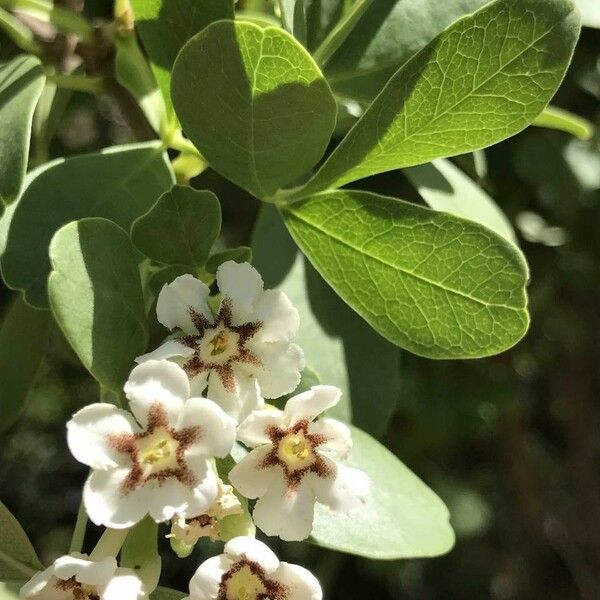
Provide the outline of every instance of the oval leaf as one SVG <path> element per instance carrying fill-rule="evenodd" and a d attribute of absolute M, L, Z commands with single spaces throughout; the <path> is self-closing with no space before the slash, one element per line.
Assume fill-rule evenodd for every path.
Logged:
<path fill-rule="evenodd" d="M 478 224 L 391 198 L 364 192 L 339 191 L 321 194 L 285 209 L 283 214 L 291 234 L 312 263 L 339 295 L 382 335 L 394 343 L 417 354 L 432 358 L 474 358 L 496 354 L 514 345 L 523 337 L 529 324 L 525 288 L 528 278 L 527 266 L 520 252 L 510 243 Z"/>
<path fill-rule="evenodd" d="M 2 204 L 7 205 L 14 201 L 19 194 L 26 170 L 29 151 L 32 122 L 34 110 L 44 86 L 45 76 L 40 61 L 33 56 L 20 56 L 0 67 L 0 163 L 2 167 L 0 174 L 0 200 Z"/>
<path fill-rule="evenodd" d="M 12 514 L 2 502 L 0 502 L 0 580 L 8 581 L 28 579 L 31 575 L 33 570 L 43 569 L 40 561 L 24 530 Z"/>
<path fill-rule="evenodd" d="M 13 301 L 0 327 L 0 380 L 2 384 L 0 388 L 0 434 L 14 424 L 23 408 L 29 392 L 33 384 L 46 350 L 49 324 L 49 312 L 36 310 L 30 307 L 22 300 L 21 296 L 17 296 Z"/>
<path fill-rule="evenodd" d="M 286 32 L 274 27 L 263 28 L 247 22 L 222 21 L 209 26 L 185 45 L 175 63 L 172 81 L 173 100 L 177 114 L 186 133 L 216 171 L 260 198 L 272 196 L 280 187 L 293 182 L 306 173 L 322 157 L 335 126 L 336 106 L 332 94 L 319 69 L 305 49 Z"/>
<path fill-rule="evenodd" d="M 361 469 L 371 477 L 372 485 L 371 495 L 365 506 L 348 517 L 331 511 L 322 505 L 317 504 L 312 537 L 317 544 L 328 548 L 374 559 L 385 560 L 438 556 L 447 553 L 454 545 L 454 534 L 450 525 L 448 509 L 435 493 L 383 446 L 361 430 L 352 426 L 353 448 L 348 465 Z"/>
<path fill-rule="evenodd" d="M 141 252 L 153 260 L 171 265 L 186 265 L 199 268 L 205 264 L 211 248 L 219 234 L 221 226 L 221 211 L 218 199 L 211 191 L 197 191 L 188 186 L 176 185 L 169 191 L 162 195 L 150 211 L 135 221 L 132 227 L 132 241 Z"/>
<path fill-rule="evenodd" d="M 9 226 L 2 262 L 2 271 L 5 281 L 11 288 L 24 291 L 27 302 L 36 307 L 48 308 L 47 279 L 50 268 L 48 246 L 55 232 L 64 224 L 85 217 L 102 217 L 113 221 L 128 231 L 133 221 L 152 207 L 158 197 L 173 184 L 172 176 L 166 157 L 159 144 L 153 143 L 116 147 L 104 152 L 71 158 L 55 164 L 44 170 L 29 184 L 18 203 Z"/>
<path fill-rule="evenodd" d="M 100 383 L 119 394 L 136 358 L 146 350 L 148 338 L 147 325 L 138 266 L 134 249 L 126 233 L 119 227 L 108 220 L 93 218 L 73 222 L 60 229 L 54 237 L 50 246 L 50 258 L 53 270 L 50 276 L 48 286 L 51 307 L 54 317 L 83 364 Z"/>
<path fill-rule="evenodd" d="M 428 162 L 436 158 L 458 155 L 494 144 L 517 133 L 533 122 L 555 94 L 569 64 L 579 33 L 579 18 L 571 0 L 496 0 L 475 13 L 456 22 L 404 65 L 392 78 L 361 119 L 343 140 L 307 187 L 306 193 L 340 186 L 374 174 Z"/>

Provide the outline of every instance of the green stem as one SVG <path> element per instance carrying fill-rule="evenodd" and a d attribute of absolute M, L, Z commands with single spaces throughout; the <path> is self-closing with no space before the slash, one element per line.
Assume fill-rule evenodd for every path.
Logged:
<path fill-rule="evenodd" d="M 130 529 L 106 529 L 94 549 L 90 555 L 90 560 L 99 561 L 111 556 L 116 557 L 124 543 Z"/>
<path fill-rule="evenodd" d="M 88 520 L 87 514 L 84 505 L 83 498 L 80 503 L 76 522 L 72 536 L 71 543 L 69 549 L 69 553 L 78 553 L 82 551 L 86 531 Z"/>
<path fill-rule="evenodd" d="M 315 61 L 322 67 L 326 64 L 335 52 L 345 40 L 354 28 L 360 19 L 373 2 L 373 0 L 357 0 L 344 17 L 329 34 L 313 54 Z"/>
<path fill-rule="evenodd" d="M 26 52 L 36 55 L 41 55 L 41 47 L 36 41 L 33 32 L 28 28 L 18 19 L 6 11 L 0 8 L 0 27 L 17 46 Z"/>
<path fill-rule="evenodd" d="M 92 77 L 70 74 L 49 74 L 48 79 L 58 86 L 66 89 L 93 94 L 98 94 L 104 90 L 105 86 L 105 80 L 101 77 Z"/>
<path fill-rule="evenodd" d="M 23 576 L 29 579 L 34 575 L 37 571 L 31 567 L 12 557 L 6 553 L 0 550 L 0 561 L 6 564 L 17 571 L 23 574 Z"/>
<path fill-rule="evenodd" d="M 178 129 L 171 133 L 166 135 L 165 134 L 164 144 L 170 148 L 194 155 L 202 159 L 203 157 L 190 140 L 184 137 L 180 129 Z"/>
<path fill-rule="evenodd" d="M 57 29 L 63 33 L 77 34 L 83 41 L 91 41 L 93 37 L 93 28 L 87 20 L 76 12 L 57 6 L 46 0 L 0 0 L 0 6 L 6 9 L 21 12 L 36 18 L 44 22 L 52 23 Z"/>

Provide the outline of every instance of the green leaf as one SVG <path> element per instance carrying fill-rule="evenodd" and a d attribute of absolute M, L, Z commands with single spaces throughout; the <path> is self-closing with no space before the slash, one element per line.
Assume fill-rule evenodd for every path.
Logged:
<path fill-rule="evenodd" d="M 49 277 L 48 288 L 52 311 L 57 322 L 83 364 L 100 383 L 114 392 L 119 393 L 133 365 L 135 357 L 145 352 L 148 339 L 147 322 L 136 255 L 128 236 L 120 227 L 105 219 L 89 218 L 67 224 L 56 233 L 50 246 L 50 258 L 53 270 Z"/>
<path fill-rule="evenodd" d="M 135 12 L 136 26 L 144 46 L 150 58 L 153 71 L 161 91 L 171 120 L 175 119 L 170 92 L 171 71 L 178 53 L 187 41 L 208 25 L 215 21 L 234 18 L 233 0 L 148 0 L 130 0 Z"/>
<path fill-rule="evenodd" d="M 372 100 L 380 91 L 397 70 L 409 59 L 456 20 L 480 8 L 491 0 L 396 0 L 376 0 L 371 5 L 345 41 L 327 63 L 325 71 L 328 80 L 334 89 L 344 96 L 362 100 Z"/>
<path fill-rule="evenodd" d="M 549 106 L 534 120 L 533 125 L 544 128 L 555 129 L 569 133 L 580 140 L 587 141 L 593 137 L 594 133 L 594 125 L 586 119 L 567 111 L 553 106 Z"/>
<path fill-rule="evenodd" d="M 20 580 L 29 579 L 34 571 L 43 569 L 40 561 L 24 530 L 4 504 L 0 500 L 0 581 Z"/>
<path fill-rule="evenodd" d="M 0 600 L 19 600 L 19 590 L 21 586 L 21 583 L 0 583 Z M 23 577 L 20 578 L 22 581 Z"/>
<path fill-rule="evenodd" d="M 298 40 L 301 44 L 306 45 L 307 39 L 307 27 L 305 9 L 305 0 L 279 0 L 281 14 L 282 24 L 285 29 Z"/>
<path fill-rule="evenodd" d="M 171 265 L 186 265 L 199 268 L 205 264 L 211 248 L 219 234 L 221 226 L 221 211 L 219 200 L 212 192 L 195 190 L 188 186 L 176 185 L 170 190 L 164 193 L 150 210 L 134 222 L 131 232 L 133 244 L 144 254 L 153 260 Z"/>
<path fill-rule="evenodd" d="M 182 600 L 188 594 L 181 592 L 163 587 L 158 587 L 150 596 L 151 600 Z"/>
<path fill-rule="evenodd" d="M 3 208 L 1 204 L 7 205 L 13 202 L 19 195 L 25 174 L 28 160 L 32 122 L 34 110 L 45 83 L 45 76 L 39 60 L 31 56 L 19 56 L 0 67 L 0 163 L 2 167 L 0 174 L 0 212 Z"/>
<path fill-rule="evenodd" d="M 39 171 L 39 175 L 29 184 L 18 203 L 8 229 L 5 249 L 1 261 L 3 276 L 8 286 L 25 292 L 26 301 L 35 307 L 48 308 L 47 277 L 50 270 L 48 246 L 53 235 L 61 226 L 71 221 L 86 217 L 102 217 L 111 220 L 128 231 L 136 218 L 149 210 L 161 194 L 172 186 L 173 181 L 167 158 L 159 144 L 153 143 L 116 147 L 97 153 L 70 158 Z"/>
<path fill-rule="evenodd" d="M 188 42 L 179 55 L 174 67 L 172 82 L 173 101 L 179 118 L 187 135 L 216 171 L 260 198 L 271 197 L 280 187 L 294 182 L 318 162 L 325 150 L 335 125 L 336 109 L 334 98 L 319 69 L 305 49 L 283 30 L 272 27 L 262 28 L 251 23 L 222 21 L 208 27 Z"/>
<path fill-rule="evenodd" d="M 344 11 L 345 0 L 304 0 L 306 20 L 306 46 L 311 50 L 315 50 L 340 19 Z"/>
<path fill-rule="evenodd" d="M 596 0 L 576 0 L 579 9 L 582 15 L 583 24 L 586 26 L 596 28 L 600 28 L 600 3 Z"/>
<path fill-rule="evenodd" d="M 0 380 L 2 384 L 0 388 L 0 434 L 10 428 L 17 419 L 23 408 L 45 353 L 49 326 L 49 313 L 33 309 L 26 304 L 19 295 L 13 301 L 4 318 L 0 327 Z"/>
<path fill-rule="evenodd" d="M 457 167 L 447 160 L 440 159 L 434 162 L 406 169 L 404 173 L 428 205 L 435 210 L 444 212 L 473 221 L 487 227 L 516 245 L 516 238 L 514 230 L 510 222 L 504 213 L 487 193 Z"/>
<path fill-rule="evenodd" d="M 328 548 L 374 559 L 385 560 L 438 556 L 446 553 L 454 546 L 454 534 L 450 526 L 448 509 L 435 493 L 383 446 L 361 430 L 352 427 L 353 449 L 348 465 L 361 469 L 369 475 L 372 481 L 371 496 L 364 507 L 349 517 L 332 512 L 322 505 L 317 505 L 312 537 L 317 544 Z"/>
<path fill-rule="evenodd" d="M 284 219 L 294 239 L 319 272 L 341 297 L 382 335 L 394 343 L 416 354 L 432 358 L 474 358 L 496 354 L 513 346 L 523 337 L 528 327 L 527 299 L 525 288 L 528 278 L 527 266 L 521 254 L 513 245 L 486 228 L 454 216 L 413 205 L 396 199 L 359 191 L 339 191 L 321 194 L 283 210 Z"/>
<path fill-rule="evenodd" d="M 579 33 L 579 19 L 571 0 L 496 0 L 472 15 L 459 20 L 403 66 L 389 82 L 361 119 L 341 143 L 302 193 L 306 194 L 341 185 L 378 173 L 428 162 L 436 158 L 460 154 L 491 145 L 519 132 L 532 122 L 546 106 L 558 87 L 569 64 Z"/>
<path fill-rule="evenodd" d="M 386 431 L 389 421 L 397 407 L 400 386 L 398 349 L 379 335 L 338 297 L 300 253 L 283 224 L 274 207 L 265 206 L 261 211 L 253 236 L 254 264 L 263 277 L 266 287 L 276 287 L 286 293 L 300 313 L 301 326 L 295 340 L 304 350 L 307 363 L 315 372 L 321 383 L 335 385 L 343 391 L 342 400 L 331 412 L 332 416 L 347 422 L 353 422 L 378 437 Z"/>
<path fill-rule="evenodd" d="M 167 111 L 165 102 L 153 73 L 132 31 L 115 36 L 115 73 L 117 81 L 128 90 L 137 101 L 153 129 L 160 135 L 164 133 L 167 126 Z"/>
<path fill-rule="evenodd" d="M 215 274 L 219 266 L 223 263 L 229 261 L 234 261 L 238 263 L 247 262 L 252 262 L 252 249 L 245 246 L 239 246 L 241 247 L 232 248 L 221 251 L 214 254 L 209 258 L 206 264 L 206 269 L 208 273 Z"/>
<path fill-rule="evenodd" d="M 120 565 L 134 570 L 143 583 L 147 590 L 155 589 L 160 577 L 162 560 L 158 552 L 158 525 L 151 517 L 147 517 L 131 529 L 122 547 Z"/>

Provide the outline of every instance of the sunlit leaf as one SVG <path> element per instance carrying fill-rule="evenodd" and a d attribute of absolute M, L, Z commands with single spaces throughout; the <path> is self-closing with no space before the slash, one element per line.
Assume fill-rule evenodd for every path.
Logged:
<path fill-rule="evenodd" d="M 336 107 L 332 94 L 320 71 L 306 50 L 284 30 L 272 27 L 263 28 L 251 23 L 221 21 L 206 28 L 186 44 L 179 55 L 174 67 L 172 85 L 173 100 L 178 116 L 187 135 L 216 171 L 258 197 L 267 198 L 278 189 L 304 175 L 323 155 L 335 124 Z"/>
<path fill-rule="evenodd" d="M 515 246 L 488 229 L 470 221 L 391 198 L 359 191 L 337 191 L 318 195 L 285 208 L 283 215 L 290 232 L 302 250 L 325 279 L 343 299 L 382 335 L 399 346 L 417 354 L 433 358 L 472 358 L 496 354 L 516 344 L 524 336 L 529 324 L 525 286 L 528 280 L 528 269 L 522 256 Z"/>
<path fill-rule="evenodd" d="M 569 64 L 579 33 L 579 18 L 571 0 L 496 0 L 475 13 L 456 22 L 402 67 L 389 82 L 361 119 L 332 154 L 302 194 L 339 186 L 378 173 L 428 162 L 436 158 L 457 155 L 494 144 L 521 131 L 541 113 L 555 93 Z"/>

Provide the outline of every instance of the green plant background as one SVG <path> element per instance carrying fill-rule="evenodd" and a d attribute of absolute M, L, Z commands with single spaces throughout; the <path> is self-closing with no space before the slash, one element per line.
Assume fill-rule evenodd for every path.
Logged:
<path fill-rule="evenodd" d="M 597 303 L 600 296 L 600 140 L 581 142 L 562 132 L 532 128 L 484 152 L 488 169 L 476 172 L 470 156 L 456 159 L 458 165 L 480 181 L 492 197 L 501 199 L 531 268 L 531 330 L 517 348 L 496 357 L 473 361 L 429 361 L 401 351 L 400 359 L 389 360 L 375 342 L 363 358 L 389 378 L 399 377 L 399 391 L 381 401 L 390 418 L 386 431 L 373 431 L 366 415 L 358 415 L 362 427 L 374 433 L 447 502 L 458 541 L 451 554 L 431 560 L 376 562 L 330 552 L 309 545 L 281 544 L 281 557 L 310 567 L 321 580 L 328 600 L 375 598 L 383 600 L 464 598 L 525 599 L 594 598 L 600 583 L 600 314 Z M 8 432 L 0 425 L 0 490 L 3 500 L 25 527 L 44 564 L 67 550 L 85 469 L 70 457 L 64 439 L 64 423 L 75 410 L 97 397 L 97 389 L 56 327 L 49 329 L 48 350 L 23 416 Z M 74 93 L 61 120 L 48 157 L 70 156 L 139 139 L 112 104 L 99 105 L 88 95 Z M 600 127 L 600 30 L 585 27 L 567 78 L 553 103 L 585 117 Z M 215 191 L 221 202 L 224 226 L 222 234 L 228 245 L 250 245 L 260 203 L 209 169 L 192 182 L 195 188 Z M 197 562 L 217 551 L 209 542 L 200 544 L 191 560 L 177 561 L 163 540 L 164 584 L 183 590 Z M 363 190 L 414 200 L 415 192 L 405 177 L 388 173 L 365 180 Z M 107 2 L 86 1 L 89 15 L 103 15 Z M 15 51 L 8 40 L 0 39 L 0 59 L 14 57 Z M 2 287 L 2 310 L 7 311 L 13 295 Z M 318 287 L 320 278 L 306 265 L 306 278 Z M 342 325 L 320 322 L 328 332 Z M 90 526 L 87 543 L 100 533 Z M 330 69 L 344 61 L 332 60 Z"/>

